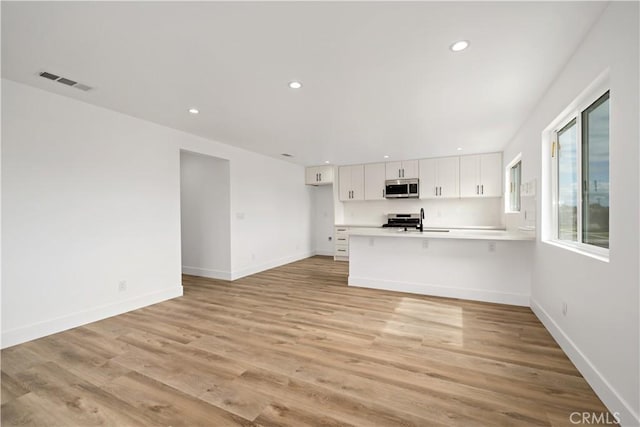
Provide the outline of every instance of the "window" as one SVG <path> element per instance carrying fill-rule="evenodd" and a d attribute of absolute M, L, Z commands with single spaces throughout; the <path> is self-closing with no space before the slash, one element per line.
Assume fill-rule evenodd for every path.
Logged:
<path fill-rule="evenodd" d="M 519 213 L 521 210 L 522 172 L 522 153 L 518 153 L 507 165 L 505 168 L 505 200 L 504 198 L 505 206 L 505 213 Z"/>
<path fill-rule="evenodd" d="M 553 174 L 552 181 L 555 230 L 551 237 L 560 242 L 576 245 L 582 248 L 609 248 L 609 92 L 607 91 L 593 102 L 581 108 L 565 118 L 555 132 L 552 145 L 552 162 Z"/>
<path fill-rule="evenodd" d="M 521 161 L 517 161 L 515 165 L 511 166 L 509 170 L 509 211 L 514 212 L 519 212 L 521 207 Z"/>

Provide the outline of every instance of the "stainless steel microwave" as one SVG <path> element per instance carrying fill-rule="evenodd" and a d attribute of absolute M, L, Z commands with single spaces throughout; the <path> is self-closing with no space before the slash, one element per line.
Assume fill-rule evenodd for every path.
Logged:
<path fill-rule="evenodd" d="M 419 179 L 398 179 L 396 180 L 385 180 L 385 197 L 389 199 L 390 198 L 419 198 Z"/>

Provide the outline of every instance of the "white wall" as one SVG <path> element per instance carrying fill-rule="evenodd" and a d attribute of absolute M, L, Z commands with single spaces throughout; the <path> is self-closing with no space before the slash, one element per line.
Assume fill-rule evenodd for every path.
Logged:
<path fill-rule="evenodd" d="M 231 200 L 231 280 L 270 268 L 310 256 L 313 252 L 311 219 L 312 215 L 312 189 L 304 185 L 304 168 L 298 165 L 271 158 L 227 145 L 189 135 L 180 141 L 180 148 L 186 150 L 229 160 L 230 164 Z"/>
<path fill-rule="evenodd" d="M 504 227 L 504 211 L 502 198 L 488 198 L 486 199 L 453 199 L 431 200 L 412 199 L 342 202 L 342 223 L 349 225 L 365 225 L 380 226 L 387 221 L 387 213 L 418 213 L 421 207 L 425 209 L 425 226 L 441 227 L 481 226 Z"/>
<path fill-rule="evenodd" d="M 231 278 L 235 278 L 309 256 L 313 251 L 310 232 L 311 193 L 304 183 L 304 167 L 236 148 L 3 79 L 2 90 L 2 346 L 8 346 L 176 296 L 181 294 L 179 151 L 183 149 L 229 160 L 231 224 Z M 128 290 L 117 292 L 120 280 L 127 280 Z"/>
<path fill-rule="evenodd" d="M 541 242 L 539 230 L 535 248 L 531 303 L 534 310 L 610 410 L 622 414 L 622 425 L 635 426 L 640 425 L 640 373 L 639 260 L 639 149 L 639 46 L 638 2 L 612 2 L 506 150 L 505 160 L 522 151 L 523 181 L 535 178 L 538 183 L 538 214 L 543 215 L 540 191 L 545 191 L 541 158 L 548 153 L 542 150 L 541 133 L 565 108 L 607 68 L 610 72 L 611 108 L 610 175 L 610 262 L 604 262 Z M 562 301 L 568 304 L 567 316 L 562 316 Z"/>
<path fill-rule="evenodd" d="M 182 273 L 229 280 L 231 275 L 230 200 L 230 186 L 229 161 L 199 154 L 180 151 L 180 192 L 181 216 Z"/>
<path fill-rule="evenodd" d="M 172 138 L 163 128 L 76 101 L 3 80 L 2 85 L 2 265 L 2 346 L 7 346 L 159 301 L 181 295 L 179 210 L 178 151 Z M 127 281 L 127 291 L 118 291 L 121 280 Z"/>
<path fill-rule="evenodd" d="M 332 256 L 335 252 L 334 247 L 333 235 L 334 231 L 334 212 L 333 189 L 333 185 L 321 185 L 323 186 L 311 187 L 313 198 L 312 231 L 313 235 L 314 249 L 314 253 L 320 255 L 328 255 Z"/>

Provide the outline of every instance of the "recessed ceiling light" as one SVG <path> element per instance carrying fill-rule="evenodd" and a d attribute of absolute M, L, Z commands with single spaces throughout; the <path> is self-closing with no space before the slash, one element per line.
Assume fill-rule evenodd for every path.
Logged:
<path fill-rule="evenodd" d="M 389 157 L 389 155 L 384 155 L 383 157 L 386 159 L 390 158 Z"/>
<path fill-rule="evenodd" d="M 330 162 L 331 161 L 327 160 L 326 159 L 325 164 L 330 164 Z"/>
<path fill-rule="evenodd" d="M 199 110 L 195 108 L 190 108 L 188 111 L 189 113 L 194 114 L 199 114 Z"/>
<path fill-rule="evenodd" d="M 462 151 L 462 147 L 458 147 L 457 150 L 458 151 Z"/>
<path fill-rule="evenodd" d="M 465 40 L 461 40 L 454 43 L 450 46 L 450 50 L 454 51 L 452 52 L 457 52 L 461 51 L 465 49 L 469 46 L 469 42 Z"/>
<path fill-rule="evenodd" d="M 302 87 L 302 83 L 298 81 L 293 81 L 289 82 L 289 87 L 293 89 L 298 89 Z"/>

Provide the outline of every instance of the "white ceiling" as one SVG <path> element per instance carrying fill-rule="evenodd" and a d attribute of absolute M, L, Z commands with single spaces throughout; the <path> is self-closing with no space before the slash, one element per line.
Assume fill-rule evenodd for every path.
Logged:
<path fill-rule="evenodd" d="M 607 4 L 599 2 L 393 2 L 320 3 L 314 2 L 153 2 L 2 2 L 2 76 L 10 79 L 229 144 L 280 158 L 280 153 L 293 153 L 292 161 L 305 165 L 320 164 L 327 160 L 337 164 L 382 161 L 384 154 L 396 159 L 503 150 Z M 44 70 L 96 87 L 86 93 L 37 76 Z M 448 46 L 458 39 L 469 39 L 472 45 L 464 52 L 452 53 Z M 290 80 L 300 80 L 304 86 L 298 91 L 287 88 Z M 191 106 L 202 111 L 197 116 L 186 113 Z"/>

